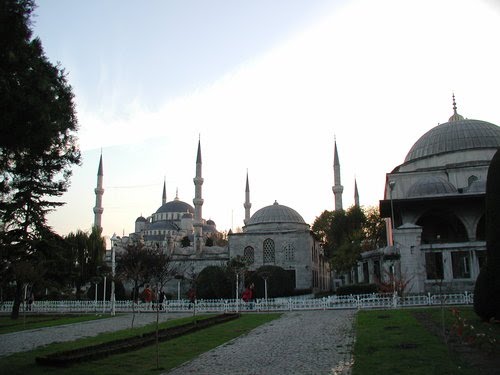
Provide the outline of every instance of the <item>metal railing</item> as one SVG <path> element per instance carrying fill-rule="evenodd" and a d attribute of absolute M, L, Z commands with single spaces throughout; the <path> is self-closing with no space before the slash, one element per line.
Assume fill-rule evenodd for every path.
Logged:
<path fill-rule="evenodd" d="M 250 302 L 232 299 L 200 300 L 193 302 L 186 300 L 170 300 L 158 305 L 154 303 L 134 303 L 130 300 L 120 301 L 115 301 L 115 313 L 129 313 L 133 312 L 144 313 L 155 311 L 159 307 L 161 313 L 170 312 L 209 312 L 220 313 L 224 312 L 267 311 L 277 312 L 307 310 L 356 309 L 380 309 L 425 306 L 454 305 L 467 305 L 473 303 L 473 294 L 468 292 L 451 294 L 431 294 L 399 296 L 394 294 L 373 294 L 338 296 L 332 296 L 321 298 L 312 298 L 308 296 L 284 298 L 260 299 Z M 69 313 L 100 314 L 109 314 L 112 309 L 112 301 L 66 300 L 67 301 L 36 301 L 30 306 L 21 304 L 20 310 L 29 314 L 38 313 L 50 313 L 65 314 Z M 13 301 L 7 301 L 0 304 L 0 313 L 9 313 L 12 309 Z"/>

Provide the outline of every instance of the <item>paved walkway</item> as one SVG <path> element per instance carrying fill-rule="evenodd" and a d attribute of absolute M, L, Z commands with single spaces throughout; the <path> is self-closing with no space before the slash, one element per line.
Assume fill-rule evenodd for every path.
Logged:
<path fill-rule="evenodd" d="M 249 334 L 234 340 L 203 354 L 197 358 L 169 372 L 168 375 L 182 375 L 186 374 L 207 375 L 247 375 L 256 374 L 260 375 L 325 374 L 350 374 L 350 369 L 351 357 L 354 335 L 353 323 L 355 310 L 328 310 L 326 311 L 307 311 L 286 313 L 279 319 L 253 330 Z"/>
<path fill-rule="evenodd" d="M 325 311 L 305 311 L 284 313 L 282 317 L 258 328 L 243 336 L 218 347 L 169 372 L 169 375 L 193 374 L 200 375 L 247 375 L 256 374 L 260 375 L 327 374 L 350 374 L 349 366 L 343 365 L 350 363 L 354 336 L 353 320 L 356 312 L 352 310 L 327 310 Z M 129 328 L 131 323 L 131 314 L 111 318 L 0 335 L 0 357 L 17 352 L 26 351 L 55 342 L 63 342 L 96 335 L 103 332 L 109 332 Z M 156 314 L 137 314 L 134 326 L 141 326 L 155 321 Z M 162 320 L 191 315 L 184 313 L 160 314 Z"/>
<path fill-rule="evenodd" d="M 82 338 L 95 336 L 101 333 L 126 329 L 131 327 L 132 315 L 128 314 L 108 318 L 78 323 L 37 329 L 5 334 L 0 335 L 0 357 L 18 352 L 29 351 L 41 346 L 47 345 L 56 342 L 62 342 L 71 341 Z M 134 327 L 142 326 L 156 321 L 156 314 L 152 313 L 143 313 L 135 315 Z M 168 320 L 185 316 L 190 316 L 190 313 L 169 313 L 167 314 L 160 314 L 160 321 Z"/>

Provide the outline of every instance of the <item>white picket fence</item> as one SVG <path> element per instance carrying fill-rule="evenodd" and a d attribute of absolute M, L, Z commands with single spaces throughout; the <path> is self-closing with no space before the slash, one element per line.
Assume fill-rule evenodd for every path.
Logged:
<path fill-rule="evenodd" d="M 246 303 L 241 300 L 228 299 L 210 300 L 198 300 L 192 303 L 188 300 L 171 300 L 161 304 L 160 309 L 161 313 L 172 312 L 212 312 L 216 313 L 250 311 L 256 312 L 265 311 L 277 312 L 305 310 L 354 309 L 380 309 L 425 306 L 450 305 L 465 305 L 473 303 L 473 294 L 467 292 L 452 294 L 442 294 L 410 295 L 402 297 L 391 294 L 373 294 L 342 296 L 332 296 L 321 298 L 312 298 L 312 296 L 306 296 L 287 298 L 261 299 Z M 21 305 L 21 310 L 29 314 L 38 313 L 65 314 L 70 313 L 84 313 L 107 314 L 112 312 L 112 301 L 69 301 L 35 301 L 30 308 L 26 305 Z M 134 305 L 132 301 L 116 301 L 114 308 L 116 313 L 129 313 L 133 311 L 143 313 L 156 311 L 156 305 L 149 303 L 139 303 Z M 8 301 L 0 304 L 0 313 L 11 313 L 13 302 Z"/>

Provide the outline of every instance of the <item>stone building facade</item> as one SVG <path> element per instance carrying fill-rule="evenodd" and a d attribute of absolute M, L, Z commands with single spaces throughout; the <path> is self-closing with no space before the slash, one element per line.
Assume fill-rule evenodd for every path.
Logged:
<path fill-rule="evenodd" d="M 500 127 L 485 121 L 467 119 L 458 114 L 456 104 L 453 97 L 453 114 L 448 121 L 433 128 L 426 133 L 413 145 L 403 162 L 386 175 L 385 196 L 380 203 L 381 214 L 388 221 L 388 247 L 364 253 L 358 269 L 362 281 L 372 282 L 394 274 L 396 279 L 406 284 L 406 292 L 414 293 L 456 291 L 472 291 L 480 269 L 485 259 L 485 191 L 488 167 L 493 156 L 500 146 Z"/>

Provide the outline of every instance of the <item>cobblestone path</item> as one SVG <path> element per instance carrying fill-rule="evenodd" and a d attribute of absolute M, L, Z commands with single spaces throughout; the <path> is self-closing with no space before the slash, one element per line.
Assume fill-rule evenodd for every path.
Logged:
<path fill-rule="evenodd" d="M 199 375 L 254 375 L 333 374 L 333 368 L 341 369 L 343 363 L 350 363 L 354 336 L 353 322 L 356 310 L 328 310 L 326 311 L 305 311 L 284 313 L 282 317 L 258 328 L 245 335 L 220 346 L 169 372 L 168 375 L 194 374 Z M 97 335 L 104 332 L 110 332 L 131 327 L 131 314 L 92 321 L 31 330 L 0 335 L 0 357 L 17 352 L 28 351 L 55 342 L 64 342 Z M 134 326 L 141 326 L 155 321 L 156 314 L 137 314 Z M 160 315 L 162 321 L 192 315 L 184 313 L 169 313 Z M 349 366 L 344 371 L 338 370 L 336 374 L 350 374 Z"/>
<path fill-rule="evenodd" d="M 328 310 L 326 311 L 307 311 L 286 313 L 279 319 L 259 327 L 248 334 L 203 354 L 197 358 L 169 372 L 168 375 L 183 375 L 187 374 L 206 375 L 254 375 L 333 374 L 333 368 L 339 369 L 338 374 L 350 374 L 350 369 L 341 370 L 343 363 L 350 363 L 354 336 L 353 320 L 356 312 L 352 310 Z"/>

